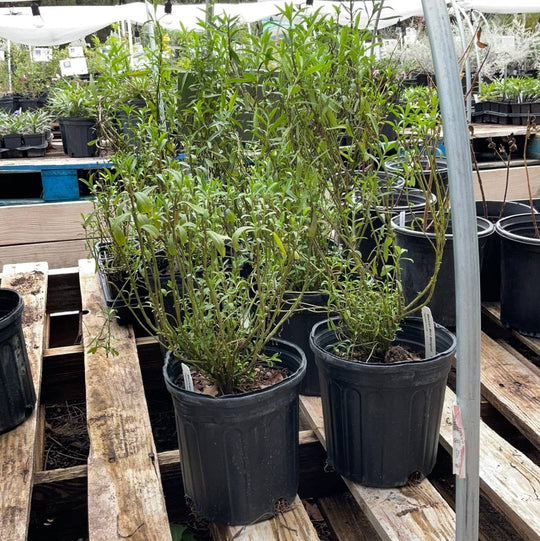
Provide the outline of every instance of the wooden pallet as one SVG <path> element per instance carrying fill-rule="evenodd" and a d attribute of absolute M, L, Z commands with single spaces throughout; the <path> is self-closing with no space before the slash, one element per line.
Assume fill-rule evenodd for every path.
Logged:
<path fill-rule="evenodd" d="M 1 182 L 12 182 L 18 173 L 36 173 L 41 176 L 42 196 L 32 199 L 32 203 L 43 202 L 71 201 L 80 199 L 79 182 L 80 171 L 106 168 L 112 165 L 109 159 L 100 157 L 72 158 L 64 155 L 61 151 L 61 146 L 55 145 L 55 149 L 43 157 L 35 158 L 28 158 L 6 159 L 0 160 L 0 194 L 2 193 Z M 19 196 L 10 197 L 9 201 L 2 201 L 5 197 L 0 197 L 0 204 L 13 204 Z M 27 197 L 20 196 L 19 204 L 24 204 Z"/>
<path fill-rule="evenodd" d="M 111 343 L 121 353 L 114 357 L 87 352 L 91 342 L 101 333 L 103 304 L 93 261 L 81 260 L 78 268 L 48 271 L 45 264 L 5 265 L 1 286 L 17 288 L 25 297 L 24 331 L 40 403 L 31 418 L 15 430 L 0 437 L 0 538 L 16 541 L 26 539 L 29 521 L 60 509 L 82 519 L 90 540 L 170 540 L 169 516 L 184 505 L 178 449 L 157 453 L 149 415 L 148 397 L 156 393 L 167 396 L 161 373 L 162 359 L 155 339 L 138 335 L 131 327 L 112 326 Z M 325 468 L 324 433 L 321 406 L 319 398 L 301 397 L 301 414 L 309 429 L 300 430 L 300 497 L 274 519 L 245 527 L 209 526 L 214 540 L 294 541 L 319 539 L 310 517 L 316 512 L 322 516 L 334 540 L 345 541 L 454 539 L 454 518 L 452 489 L 436 475 L 418 485 L 390 490 L 371 489 L 343 480 Z M 481 539 L 511 539 L 514 534 L 530 540 L 540 537 L 540 474 L 533 452 L 519 450 L 485 422 L 481 428 Z M 483 336 L 482 391 L 491 416 L 515 426 L 522 445 L 538 448 L 538 409 L 539 369 L 512 352 L 504 342 Z M 44 406 L 85 397 L 90 450 L 86 464 L 53 470 L 42 470 L 45 433 Z M 442 448 L 451 451 L 451 425 L 450 408 L 455 396 L 448 388 L 440 437 Z M 71 321 L 73 329 L 60 331 L 60 321 Z M 521 381 L 521 394 L 516 393 L 511 381 Z M 445 452 L 440 452 L 440 461 L 449 462 Z"/>
<path fill-rule="evenodd" d="M 82 216 L 91 212 L 93 208 L 93 201 L 73 201 L 66 202 L 4 206 L 0 206 L 0 230 L 2 234 L 0 238 L 0 269 L 6 264 L 30 262 L 35 261 L 46 261 L 50 269 L 62 268 L 76 266 L 79 259 L 88 257 L 88 252 L 85 232 L 82 225 Z"/>

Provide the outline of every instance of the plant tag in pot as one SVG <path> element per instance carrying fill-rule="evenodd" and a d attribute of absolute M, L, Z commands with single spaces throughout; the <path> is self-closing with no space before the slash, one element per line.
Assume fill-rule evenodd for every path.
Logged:
<path fill-rule="evenodd" d="M 189 367 L 183 363 L 181 365 L 183 376 L 184 382 L 184 386 L 185 390 L 190 391 L 194 391 L 193 381 L 191 373 Z"/>
<path fill-rule="evenodd" d="M 435 331 L 433 318 L 431 312 L 429 308 L 424 306 L 421 311 L 423 322 L 424 337 L 425 349 L 425 358 L 428 359 L 434 357 L 436 354 L 436 348 Z"/>
<path fill-rule="evenodd" d="M 399 226 L 403 227 L 404 225 L 405 227 L 405 211 L 401 211 L 399 214 Z"/>
<path fill-rule="evenodd" d="M 460 406 L 456 403 L 452 407 L 453 419 L 453 473 L 459 478 L 465 478 L 466 474 L 465 459 L 465 436 Z"/>

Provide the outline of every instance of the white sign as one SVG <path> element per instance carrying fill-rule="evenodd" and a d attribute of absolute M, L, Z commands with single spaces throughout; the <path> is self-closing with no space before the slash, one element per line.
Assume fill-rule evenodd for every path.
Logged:
<path fill-rule="evenodd" d="M 70 58 L 77 58 L 84 57 L 84 52 L 83 47 L 79 46 L 68 47 L 68 54 Z"/>
<path fill-rule="evenodd" d="M 82 58 L 71 58 L 65 59 L 60 61 L 61 76 L 82 75 L 88 74 L 88 69 L 86 60 L 83 56 Z"/>
<path fill-rule="evenodd" d="M 52 60 L 52 49 L 44 47 L 35 47 L 32 51 L 32 58 L 34 62 L 48 62 Z"/>
<path fill-rule="evenodd" d="M 388 51 L 392 51 L 397 48 L 398 44 L 398 40 L 396 39 L 383 39 L 382 42 L 382 47 L 383 49 Z"/>
<path fill-rule="evenodd" d="M 5 51 L 1 50 L 0 51 L 0 61 L 4 61 L 5 59 Z"/>
<path fill-rule="evenodd" d="M 404 41 L 405 45 L 411 45 L 417 42 L 417 32 L 416 28 L 408 27 L 405 32 Z"/>

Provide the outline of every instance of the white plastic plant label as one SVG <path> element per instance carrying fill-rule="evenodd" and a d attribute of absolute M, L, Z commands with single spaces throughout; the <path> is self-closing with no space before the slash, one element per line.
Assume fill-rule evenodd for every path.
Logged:
<path fill-rule="evenodd" d="M 32 60 L 35 62 L 48 62 L 52 60 L 52 49 L 44 47 L 36 47 L 32 49 Z"/>
<path fill-rule="evenodd" d="M 424 335 L 425 355 L 426 359 L 434 357 L 436 354 L 436 344 L 434 323 L 430 308 L 426 306 L 421 309 L 423 324 Z"/>
<path fill-rule="evenodd" d="M 60 60 L 60 68 L 62 76 L 83 75 L 88 73 L 88 69 L 87 65 L 86 58 L 82 57 L 83 58 L 71 58 Z"/>
<path fill-rule="evenodd" d="M 191 373 L 189 367 L 183 363 L 181 363 L 182 373 L 183 373 L 184 385 L 185 390 L 190 391 L 194 391 L 193 381 Z"/>
<path fill-rule="evenodd" d="M 69 58 L 80 58 L 85 56 L 84 54 L 84 50 L 82 46 L 73 46 L 68 48 L 68 54 Z"/>
<path fill-rule="evenodd" d="M 461 412 L 460 406 L 456 403 L 455 403 L 452 410 L 453 416 L 453 473 L 459 478 L 466 478 L 465 455 L 466 450 L 465 441 L 465 436 Z"/>
<path fill-rule="evenodd" d="M 399 214 L 399 226 L 403 227 L 404 225 L 405 227 L 405 211 L 401 211 Z"/>

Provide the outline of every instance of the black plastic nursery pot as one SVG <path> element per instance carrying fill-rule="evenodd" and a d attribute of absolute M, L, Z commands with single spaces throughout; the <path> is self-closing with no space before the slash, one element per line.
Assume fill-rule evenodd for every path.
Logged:
<path fill-rule="evenodd" d="M 415 188 L 401 188 L 381 193 L 379 198 L 380 206 L 370 209 L 371 222 L 368 226 L 364 236 L 360 241 L 358 248 L 367 261 L 378 244 L 377 239 L 377 231 L 383 236 L 387 235 L 382 229 L 387 222 L 388 215 L 393 216 L 405 212 L 417 212 L 423 210 L 426 205 L 426 198 L 423 191 Z M 436 202 L 436 198 L 432 193 L 431 198 L 432 203 Z"/>
<path fill-rule="evenodd" d="M 298 427 L 299 423 L 298 404 L 299 387 L 306 370 L 306 359 L 301 349 L 286 341 L 275 339 L 264 349 L 267 355 L 278 354 L 281 366 L 289 370 L 290 376 L 279 383 L 265 389 L 242 394 L 214 397 L 184 390 L 176 383 L 181 372 L 181 362 L 167 354 L 164 367 L 164 378 L 174 404 L 185 496 L 192 501 L 195 514 L 209 521 L 225 524 L 249 524 L 267 519 L 274 514 L 276 506 L 282 500 L 292 502 L 297 492 L 299 475 Z"/>
<path fill-rule="evenodd" d="M 488 237 L 485 243 L 481 267 L 481 300 L 484 302 L 497 302 L 500 298 L 500 237 L 494 233 Z M 529 208 L 528 206 L 518 202 L 508 201 L 503 205 L 503 201 L 486 201 L 485 204 L 481 201 L 476 201 L 476 212 L 478 216 L 488 219 L 491 223 L 496 223 L 500 217 L 505 217 L 527 212 Z"/>
<path fill-rule="evenodd" d="M 22 146 L 22 134 L 8 134 L 3 137 L 4 144 L 4 148 L 8 149 L 8 151 L 3 153 L 3 157 L 10 158 L 16 158 L 23 157 L 23 152 L 17 149 Z"/>
<path fill-rule="evenodd" d="M 140 111 L 144 110 L 147 106 L 146 101 L 142 99 L 127 101 L 128 110 L 120 109 L 116 115 L 120 126 L 120 131 L 126 142 L 133 146 L 135 146 L 138 142 L 139 128 L 141 121 Z"/>
<path fill-rule="evenodd" d="M 23 147 L 24 151 L 28 157 L 37 157 L 44 156 L 48 145 L 45 134 L 23 134 Z"/>
<path fill-rule="evenodd" d="M 426 183 L 429 181 L 430 176 L 432 176 L 431 163 L 433 161 L 437 172 L 441 180 L 442 184 L 446 186 L 448 183 L 448 172 L 447 159 L 443 157 L 438 157 L 431 160 L 427 157 L 415 158 L 415 164 L 411 163 L 409 164 L 409 168 L 411 168 L 415 165 L 415 170 L 418 166 L 418 171 L 422 173 Z M 400 157 L 390 161 L 387 164 L 387 169 L 392 172 L 400 175 L 404 175 L 404 165 L 408 160 L 404 157 Z"/>
<path fill-rule="evenodd" d="M 530 213 L 516 215 L 503 218 L 496 224 L 496 230 L 501 240 L 501 321 L 506 327 L 514 329 L 527 336 L 540 337 L 540 284 L 537 279 L 540 266 L 540 239 L 536 238 L 532 217 Z M 538 224 L 540 227 L 540 215 Z"/>
<path fill-rule="evenodd" d="M 21 98 L 21 96 L 16 94 L 11 94 L 9 95 L 5 95 L 0 98 L 0 109 L 8 113 L 14 113 L 20 106 L 19 101 Z"/>
<path fill-rule="evenodd" d="M 428 284 L 434 271 L 435 259 L 435 253 L 432 244 L 435 238 L 435 234 L 410 228 L 413 217 L 422 218 L 422 213 L 409 214 L 405 215 L 404 225 L 399 225 L 399 216 L 392 218 L 392 225 L 396 232 L 395 242 L 398 246 L 407 251 L 400 261 L 402 287 L 406 303 L 412 301 Z M 445 235 L 446 239 L 440 267 L 432 297 L 428 305 L 436 322 L 446 327 L 455 327 L 456 323 L 455 304 L 455 289 L 453 243 L 451 222 Z M 494 224 L 483 218 L 477 217 L 477 223 L 480 264 L 482 263 L 482 258 L 486 241 L 494 231 Z"/>
<path fill-rule="evenodd" d="M 29 417 L 35 407 L 36 398 L 22 327 L 21 318 L 24 305 L 22 298 L 17 292 L 9 289 L 0 289 L 0 435 L 16 427 Z"/>
<path fill-rule="evenodd" d="M 302 350 L 305 354 L 307 363 L 305 376 L 300 387 L 300 394 L 311 396 L 320 396 L 320 391 L 317 367 L 314 358 L 313 353 L 309 345 L 309 337 L 311 330 L 315 324 L 322 320 L 327 319 L 328 315 L 326 308 L 328 303 L 328 296 L 320 292 L 306 292 L 302 294 L 300 305 L 285 322 L 279 330 L 279 337 L 294 344 Z M 300 293 L 287 294 L 288 298 L 297 298 Z"/>
<path fill-rule="evenodd" d="M 444 327 L 435 324 L 436 356 L 418 361 L 385 364 L 348 361 L 333 352 L 341 340 L 327 320 L 315 325 L 309 338 L 318 367 L 329 465 L 342 476 L 366 486 L 388 488 L 406 485 L 410 481 L 417 482 L 431 473 L 436 461 L 439 431 L 447 379 L 456 347 L 455 337 Z M 425 356 L 422 318 L 407 318 L 402 323 L 395 342 Z M 333 321 L 339 326 L 339 319 Z"/>
<path fill-rule="evenodd" d="M 94 157 L 98 148 L 95 144 L 89 144 L 97 139 L 96 120 L 92 118 L 58 118 L 64 146 L 64 152 L 72 157 Z"/>

